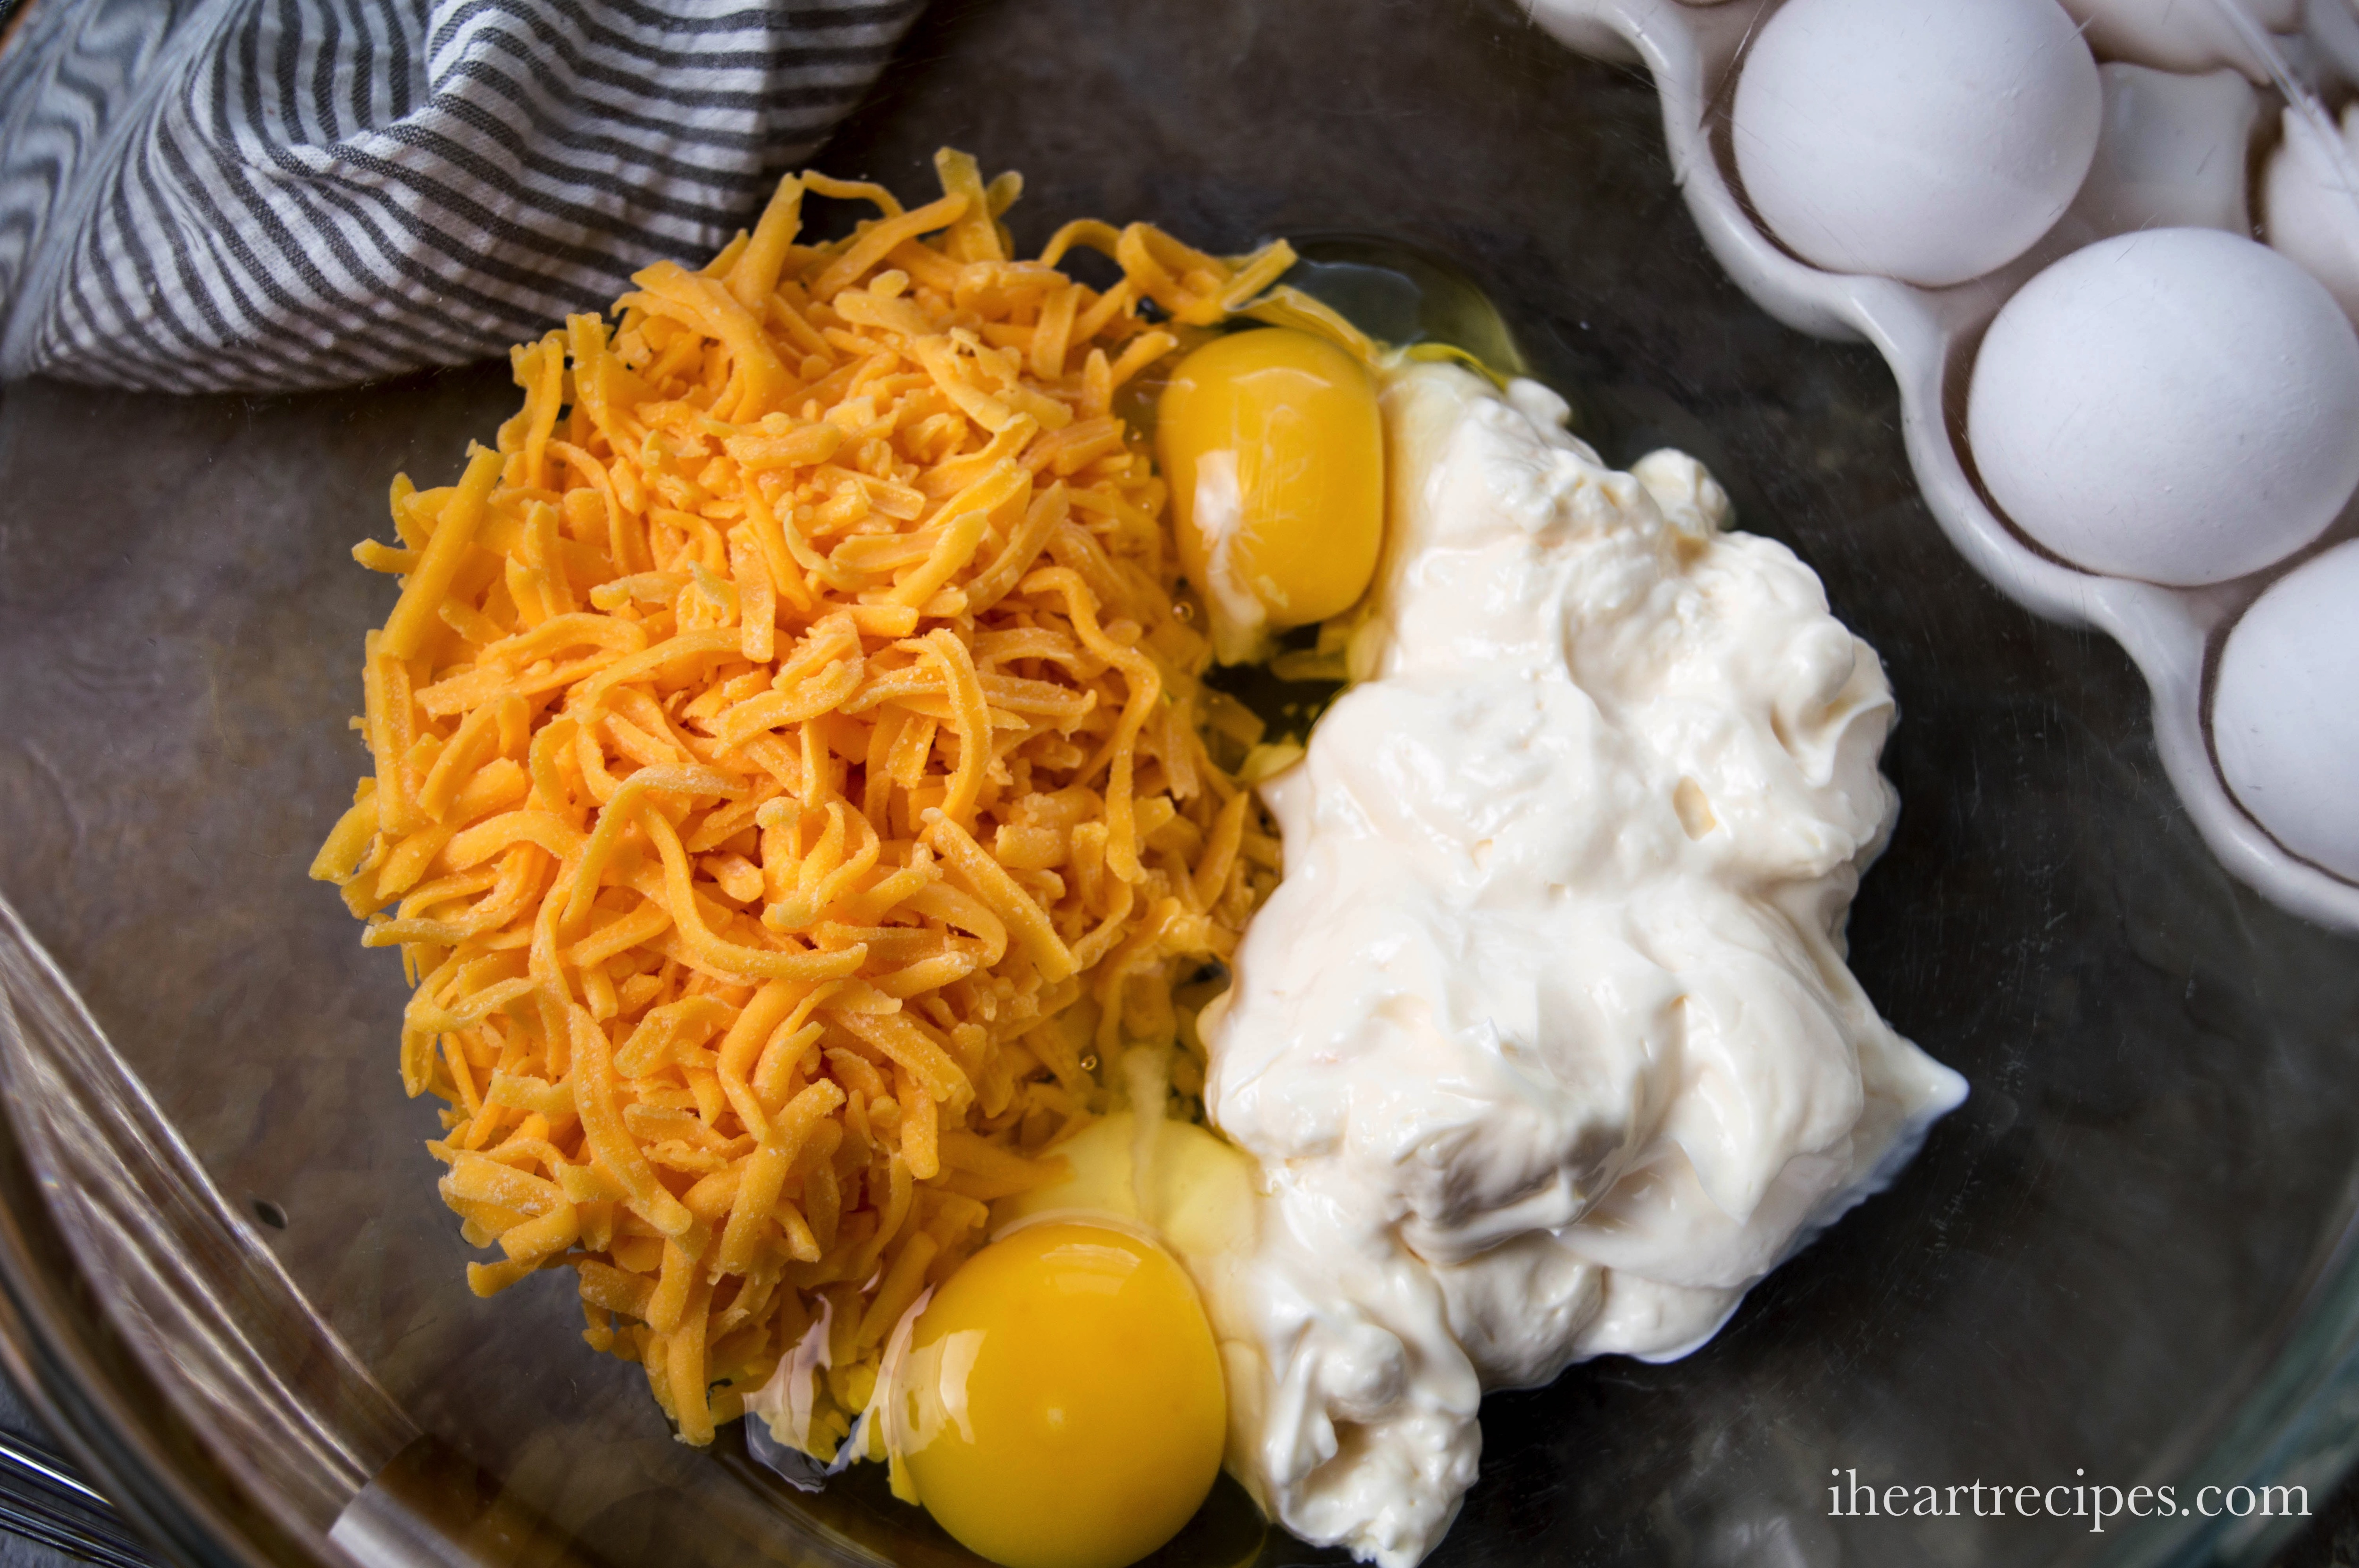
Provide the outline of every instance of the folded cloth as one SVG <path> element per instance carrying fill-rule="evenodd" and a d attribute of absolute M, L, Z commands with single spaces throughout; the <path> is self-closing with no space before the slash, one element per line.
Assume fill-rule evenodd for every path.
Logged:
<path fill-rule="evenodd" d="M 810 156 L 879 71 L 924 0 L 32 0 L 0 62 L 0 373 L 147 389 L 257 391 L 325 387 L 484 357 L 575 310 L 603 308 L 650 260 L 712 252 L 756 211 L 778 176 Z"/>

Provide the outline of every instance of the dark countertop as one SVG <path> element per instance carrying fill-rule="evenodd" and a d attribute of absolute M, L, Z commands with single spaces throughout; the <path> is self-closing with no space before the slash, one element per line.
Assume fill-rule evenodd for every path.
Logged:
<path fill-rule="evenodd" d="M 2279 1555 L 2275 1568 L 2359 1568 L 2359 1486 L 2348 1481 L 2337 1495 L 2319 1512 L 2311 1526 Z"/>

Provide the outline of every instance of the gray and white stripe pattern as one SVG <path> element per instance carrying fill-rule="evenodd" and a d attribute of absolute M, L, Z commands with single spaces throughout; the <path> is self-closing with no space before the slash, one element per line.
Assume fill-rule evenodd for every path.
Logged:
<path fill-rule="evenodd" d="M 285 390 L 343 384 L 493 354 L 573 310 L 603 308 L 648 261 L 707 254 L 751 219 L 778 176 L 806 159 L 878 73 L 922 0 L 32 0 L 0 64 L 0 377 L 43 373 L 86 383 L 174 391 Z"/>

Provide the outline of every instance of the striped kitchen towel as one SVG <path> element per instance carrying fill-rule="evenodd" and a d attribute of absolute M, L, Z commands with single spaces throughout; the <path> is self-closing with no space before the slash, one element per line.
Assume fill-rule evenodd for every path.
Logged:
<path fill-rule="evenodd" d="M 603 308 L 648 261 L 710 254 L 752 217 L 780 174 L 800 166 L 877 74 L 924 0 L 30 0 L 0 60 L 0 377 L 41 373 L 85 383 L 169 391 L 273 391 L 342 384 L 492 354 L 575 310 Z"/>

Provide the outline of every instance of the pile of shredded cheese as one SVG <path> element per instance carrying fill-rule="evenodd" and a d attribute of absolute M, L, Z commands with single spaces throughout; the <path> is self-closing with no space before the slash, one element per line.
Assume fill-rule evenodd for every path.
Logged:
<path fill-rule="evenodd" d="M 397 605 L 365 643 L 364 732 L 375 763 L 311 870 L 339 885 L 372 946 L 399 946 L 414 988 L 400 1041 L 405 1087 L 445 1098 L 441 1193 L 472 1242 L 504 1255 L 468 1271 L 484 1296 L 548 1267 L 576 1271 L 592 1346 L 638 1362 L 683 1439 L 702 1444 L 816 1321 L 826 1323 L 830 1368 L 813 1441 L 832 1446 L 871 1397 L 880 1347 L 908 1304 L 981 1242 L 988 1202 L 1056 1175 L 1052 1146 L 1091 1118 L 1096 1061 L 1118 1042 L 1193 1042 L 1173 986 L 1223 956 L 1277 876 L 1277 845 L 1203 737 L 1229 756 L 1258 738 L 1251 718 L 1197 682 L 1210 654 L 1180 594 L 1161 483 L 1114 399 L 1128 380 L 1265 290 L 1292 259 L 1282 243 L 1233 265 L 1140 225 L 1069 224 L 1038 261 L 1012 260 L 1000 216 L 1020 185 L 945 150 L 940 200 L 908 211 L 877 186 L 789 177 L 759 221 L 701 271 L 650 266 L 608 322 L 589 314 L 512 353 L 524 406 L 450 488 L 392 491 L 398 545 L 362 544 L 357 559 L 403 579 Z M 838 243 L 798 243 L 804 192 L 872 201 L 881 212 Z M 1057 268 L 1075 243 L 1110 254 L 1123 276 L 1101 294 Z"/>

